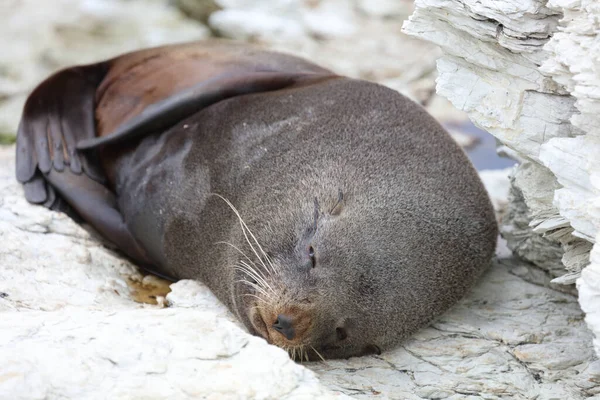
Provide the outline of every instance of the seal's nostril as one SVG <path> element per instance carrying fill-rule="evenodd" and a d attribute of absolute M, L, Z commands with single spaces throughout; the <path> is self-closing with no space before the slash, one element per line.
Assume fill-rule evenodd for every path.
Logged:
<path fill-rule="evenodd" d="M 295 336 L 295 330 L 293 326 L 292 319 L 285 315 L 278 315 L 276 320 L 272 327 L 279 332 L 285 336 L 288 340 L 292 340 Z"/>
<path fill-rule="evenodd" d="M 341 327 L 337 327 L 339 328 L 336 328 L 336 333 L 338 340 L 340 340 L 341 341 L 346 339 L 348 335 L 345 329 Z"/>

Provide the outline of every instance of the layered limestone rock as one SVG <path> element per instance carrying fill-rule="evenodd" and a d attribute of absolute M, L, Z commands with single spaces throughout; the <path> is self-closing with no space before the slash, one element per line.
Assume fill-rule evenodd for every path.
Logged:
<path fill-rule="evenodd" d="M 590 260 L 590 251 L 599 239 L 600 219 L 600 4 L 593 0 L 536 0 L 514 1 L 474 0 L 417 0 L 415 13 L 404 26 L 404 31 L 439 45 L 445 54 L 438 61 L 437 91 L 448 98 L 457 108 L 464 110 L 475 123 L 491 133 L 523 161 L 515 173 L 513 199 L 524 199 L 524 204 L 514 203 L 513 218 L 504 226 L 503 233 L 517 253 L 557 275 L 561 272 L 557 265 L 560 258 L 567 271 L 554 282 L 568 284 L 577 281 L 582 308 L 587 312 L 587 322 L 596 334 L 600 334 L 600 267 L 596 248 Z M 600 355 L 600 342 L 596 341 L 596 350 Z"/>

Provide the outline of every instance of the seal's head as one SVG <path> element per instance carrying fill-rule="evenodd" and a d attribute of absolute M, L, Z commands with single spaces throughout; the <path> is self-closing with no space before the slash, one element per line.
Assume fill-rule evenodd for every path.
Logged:
<path fill-rule="evenodd" d="M 343 79 L 271 94 L 268 100 L 252 96 L 252 116 L 261 122 L 230 128 L 242 131 L 244 139 L 252 129 L 261 133 L 238 156 L 251 166 L 239 168 L 234 191 L 224 193 L 232 198 L 244 223 L 237 220 L 233 224 L 221 214 L 214 218 L 222 226 L 227 226 L 227 240 L 235 245 L 220 265 L 234 266 L 235 277 L 226 280 L 232 290 L 226 290 L 232 308 L 251 331 L 303 358 L 341 358 L 378 352 L 396 344 L 428 323 L 459 300 L 490 260 L 495 248 L 497 227 L 492 206 L 477 173 L 464 153 L 436 121 L 423 110 L 397 93 L 377 85 Z M 224 105 L 219 115 L 239 115 L 243 109 Z"/>
<path fill-rule="evenodd" d="M 293 206 L 264 211 L 275 213 L 275 217 L 242 225 L 245 246 L 238 253 L 236 288 L 234 297 L 238 299 L 238 314 L 251 332 L 288 351 L 294 359 L 313 360 L 375 354 L 407 337 L 457 301 L 477 276 L 493 248 L 471 243 L 463 236 L 452 234 L 452 226 L 431 225 L 420 216 L 393 206 L 394 191 L 376 196 L 361 195 L 355 191 L 331 193 Z M 486 235 L 494 235 L 495 228 L 491 227 Z"/>
<path fill-rule="evenodd" d="M 240 256 L 236 269 L 238 273 L 237 286 L 234 297 L 243 300 L 238 306 L 243 320 L 252 332 L 265 338 L 268 342 L 288 350 L 293 358 L 311 360 L 322 358 L 335 358 L 379 352 L 379 343 L 386 342 L 378 335 L 369 334 L 378 330 L 370 326 L 375 303 L 382 290 L 376 291 L 374 279 L 378 269 L 370 264 L 373 260 L 365 258 L 358 249 L 365 241 L 364 234 L 370 235 L 369 229 L 353 234 L 347 231 L 348 224 L 344 219 L 357 217 L 348 215 L 345 211 L 349 196 L 339 189 L 336 199 L 332 196 L 322 205 L 317 198 L 298 207 L 296 212 L 290 210 L 271 219 L 266 230 L 287 230 L 287 234 L 274 241 L 269 239 L 259 240 L 252 230 L 240 219 L 246 246 L 238 252 Z M 358 280 L 354 281 L 354 276 L 360 269 Z"/>

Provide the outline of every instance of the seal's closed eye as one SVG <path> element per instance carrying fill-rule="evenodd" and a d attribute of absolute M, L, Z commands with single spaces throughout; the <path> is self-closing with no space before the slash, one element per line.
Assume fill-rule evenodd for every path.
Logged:
<path fill-rule="evenodd" d="M 347 331 L 342 327 L 337 327 L 336 330 L 336 334 L 339 341 L 342 341 L 348 338 Z"/>
<path fill-rule="evenodd" d="M 312 268 L 315 268 L 316 266 L 316 261 L 314 248 L 311 246 L 310 245 L 308 251 L 312 266 Z"/>

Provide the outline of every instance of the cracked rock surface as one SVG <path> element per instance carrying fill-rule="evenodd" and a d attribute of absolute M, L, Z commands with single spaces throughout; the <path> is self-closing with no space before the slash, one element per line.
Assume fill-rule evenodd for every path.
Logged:
<path fill-rule="evenodd" d="M 600 392 L 600 362 L 595 359 L 589 334 L 575 297 L 546 287 L 551 277 L 539 269 L 509 258 L 509 251 L 500 244 L 498 258 L 469 295 L 427 329 L 421 331 L 401 347 L 375 356 L 297 365 L 282 350 L 246 333 L 203 284 L 189 280 L 173 283 L 165 299 L 158 295 L 158 306 L 134 302 L 136 287 L 130 282 L 147 282 L 133 266 L 108 248 L 99 239 L 63 215 L 27 203 L 13 175 L 15 147 L 0 147 L 0 356 L 0 399 L 186 398 L 272 398 L 297 399 L 328 398 L 455 399 L 469 398 L 502 399 L 582 399 Z M 490 187 L 498 177 L 483 176 Z"/>
<path fill-rule="evenodd" d="M 513 198 L 522 204 L 511 203 L 508 225 L 504 227 L 503 234 L 515 252 L 556 275 L 562 275 L 553 282 L 569 285 L 577 281 L 581 307 L 586 313 L 586 321 L 597 337 L 595 344 L 596 353 L 600 355 L 600 263 L 599 257 L 600 223 L 600 3 L 596 0 L 533 0 L 519 1 L 477 0 L 416 0 L 414 13 L 404 25 L 404 32 L 439 45 L 444 54 L 438 61 L 437 92 L 446 97 L 458 108 L 466 112 L 472 121 L 494 135 L 522 161 L 513 178 L 515 189 Z M 561 263 L 566 270 L 559 273 Z"/>

